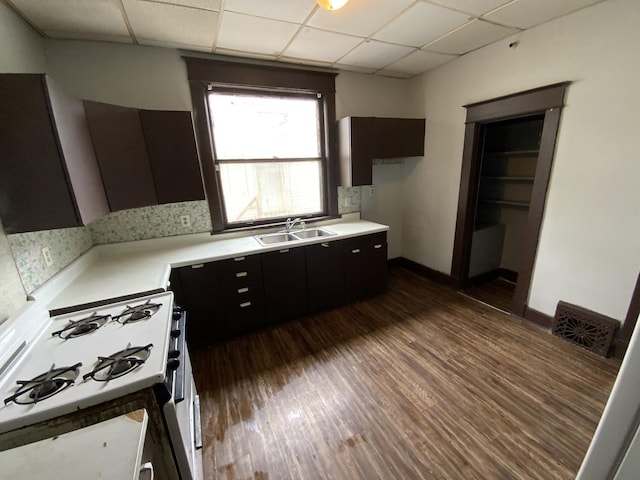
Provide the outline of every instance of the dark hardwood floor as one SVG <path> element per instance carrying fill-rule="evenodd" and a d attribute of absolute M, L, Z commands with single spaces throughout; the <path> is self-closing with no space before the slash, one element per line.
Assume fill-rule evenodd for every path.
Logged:
<path fill-rule="evenodd" d="M 464 290 L 464 294 L 506 312 L 510 312 L 515 290 L 515 283 L 510 282 L 502 278 L 497 278 L 493 280 L 479 285 L 477 285 Z"/>
<path fill-rule="evenodd" d="M 619 365 L 573 346 L 543 331 L 398 267 L 391 271 L 388 292 L 380 296 L 204 350 L 193 352 L 194 371 L 201 399 L 205 479 L 225 479 L 573 479 L 584 456 L 613 383 Z"/>

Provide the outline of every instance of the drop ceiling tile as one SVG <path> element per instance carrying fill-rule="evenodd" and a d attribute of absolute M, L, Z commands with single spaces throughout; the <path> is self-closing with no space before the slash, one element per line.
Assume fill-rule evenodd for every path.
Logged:
<path fill-rule="evenodd" d="M 478 16 L 486 13 L 510 2 L 512 0 L 428 0 L 432 3 L 438 4 L 442 6 L 450 8 Z"/>
<path fill-rule="evenodd" d="M 271 55 L 254 53 L 250 53 L 242 51 L 233 50 L 221 48 L 216 48 L 215 55 L 222 55 L 233 56 L 237 57 L 254 59 L 269 60 L 273 60 L 277 57 L 275 55 Z"/>
<path fill-rule="evenodd" d="M 374 41 L 366 41 L 358 46 L 339 61 L 338 65 L 348 65 L 362 67 L 367 67 L 375 69 L 379 69 L 393 62 L 410 53 L 415 48 Z"/>
<path fill-rule="evenodd" d="M 470 19 L 468 15 L 431 4 L 422 2 L 418 2 L 399 17 L 374 35 L 373 38 L 399 44 L 420 47 L 467 22 Z"/>
<path fill-rule="evenodd" d="M 169 4 L 203 9 L 208 10 L 212 10 L 219 11 L 221 7 L 221 0 L 138 0 L 141 1 L 146 1 Z"/>
<path fill-rule="evenodd" d="M 513 26 L 524 29 L 540 24 L 567 14 L 584 7 L 600 2 L 600 0 L 518 0 L 486 16 L 487 19 L 505 25 Z"/>
<path fill-rule="evenodd" d="M 226 0 L 225 5 L 225 11 L 229 11 L 262 17 L 297 23 L 303 23 L 316 6 L 315 0 L 263 0 L 259 1 L 253 0 Z"/>
<path fill-rule="evenodd" d="M 447 35 L 424 47 L 424 50 L 435 52 L 460 55 L 476 49 L 511 35 L 520 31 L 504 27 L 480 20 L 476 19 Z"/>
<path fill-rule="evenodd" d="M 297 24 L 229 12 L 222 12 L 222 18 L 216 46 L 222 48 L 257 53 L 278 55 L 283 50 L 299 28 Z M 246 32 L 251 32 L 250 36 Z"/>
<path fill-rule="evenodd" d="M 49 38 L 56 39 L 68 39 L 92 41 L 103 42 L 112 42 L 129 44 L 133 44 L 133 40 L 129 34 L 123 35 L 101 34 L 70 32 L 51 30 L 45 30 L 43 31 Z"/>
<path fill-rule="evenodd" d="M 428 52 L 422 50 L 418 50 L 386 67 L 380 73 L 388 71 L 394 72 L 405 73 L 413 75 L 419 74 L 452 60 L 458 57 L 457 56 Z"/>
<path fill-rule="evenodd" d="M 27 18 L 42 31 L 49 31 L 58 38 L 84 38 L 95 35 L 124 40 L 129 34 L 121 9 L 117 0 L 101 0 L 97 1 L 75 0 L 15 0 L 11 3 Z"/>
<path fill-rule="evenodd" d="M 413 0 L 350 0 L 344 7 L 335 11 L 328 11 L 319 7 L 308 23 L 309 26 L 337 32 L 363 36 L 369 36 L 379 29 L 413 3 Z"/>
<path fill-rule="evenodd" d="M 122 0 L 132 28 L 138 41 L 143 44 L 148 41 L 164 42 L 174 44 L 198 46 L 211 48 L 214 41 L 218 18 L 217 12 L 191 8 L 167 4 L 134 0 Z"/>
<path fill-rule="evenodd" d="M 364 40 L 361 38 L 304 27 L 299 33 L 293 41 L 285 51 L 284 56 L 333 63 L 343 56 L 357 45 Z"/>
<path fill-rule="evenodd" d="M 340 71 L 349 71 L 353 72 L 366 74 L 370 74 L 374 73 L 374 72 L 379 69 L 373 68 L 369 68 L 361 67 L 350 65 L 336 65 L 337 69 L 338 67 Z"/>

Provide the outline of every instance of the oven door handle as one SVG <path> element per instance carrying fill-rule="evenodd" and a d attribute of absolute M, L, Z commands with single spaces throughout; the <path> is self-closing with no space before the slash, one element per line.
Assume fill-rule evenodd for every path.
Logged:
<path fill-rule="evenodd" d="M 177 367 L 174 373 L 173 398 L 175 404 L 176 404 L 184 400 L 185 396 L 185 374 L 186 364 L 185 360 L 186 344 L 185 340 L 186 338 L 186 312 L 182 310 L 180 319 L 178 321 L 178 327 L 180 334 L 177 338 L 176 349 L 179 353 Z"/>

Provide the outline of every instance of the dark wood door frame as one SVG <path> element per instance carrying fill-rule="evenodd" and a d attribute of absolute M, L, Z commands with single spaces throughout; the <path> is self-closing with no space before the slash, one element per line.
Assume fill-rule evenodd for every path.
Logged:
<path fill-rule="evenodd" d="M 482 102 L 466 105 L 467 113 L 456 228 L 451 273 L 459 288 L 467 286 L 470 256 L 481 164 L 481 133 L 484 125 L 499 121 L 544 114 L 544 121 L 534 183 L 526 226 L 525 240 L 522 251 L 520 267 L 511 312 L 519 316 L 524 316 L 536 253 L 558 130 L 561 110 L 564 104 L 564 96 L 569 82 L 564 82 Z"/>

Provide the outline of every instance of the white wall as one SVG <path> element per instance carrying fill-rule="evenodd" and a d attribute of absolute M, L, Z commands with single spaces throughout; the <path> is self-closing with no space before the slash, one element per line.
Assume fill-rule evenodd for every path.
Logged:
<path fill-rule="evenodd" d="M 155 108 L 189 110 L 191 103 L 185 63 L 181 58 L 181 53 L 175 50 L 115 44 L 75 41 L 47 40 L 45 44 L 48 64 L 48 73 L 67 90 L 81 98 L 143 108 Z M 336 80 L 336 104 L 337 118 L 348 116 L 408 116 L 412 110 L 421 109 L 420 104 L 413 101 L 407 91 L 407 81 L 352 73 L 340 73 Z M 364 218 L 390 225 L 389 242 L 389 256 L 400 256 L 402 247 L 402 205 L 397 174 L 404 167 L 394 166 L 396 172 L 389 177 L 383 170 L 376 172 L 376 183 L 380 185 L 378 200 L 384 204 L 384 208 L 363 210 Z"/>
<path fill-rule="evenodd" d="M 637 205 L 640 177 L 640 148 L 637 113 L 640 109 L 640 27 L 640 3 L 636 0 L 609 0 L 476 51 L 426 74 L 417 81 L 417 92 L 424 95 L 427 124 L 426 158 L 406 180 L 403 256 L 443 272 L 450 272 L 454 236 L 463 144 L 465 112 L 463 105 L 562 81 L 571 81 L 561 122 L 556 152 L 528 306 L 552 316 L 558 300 L 565 300 L 618 319 L 624 319 L 640 265 L 640 210 Z M 515 37 L 521 42 L 515 50 L 507 47 Z"/>
<path fill-rule="evenodd" d="M 123 105 L 139 108 L 177 110 L 191 110 L 191 103 L 185 63 L 177 50 L 119 44 L 113 43 L 58 40 L 46 40 L 45 45 L 49 75 L 71 93 L 83 99 Z"/>
<path fill-rule="evenodd" d="M 412 86 L 411 81 L 349 73 L 340 73 L 336 79 L 336 110 L 338 119 L 348 116 L 409 117 L 422 117 L 423 105 L 411 95 Z M 373 170 L 373 184 L 375 188 L 375 196 L 370 196 L 368 187 L 362 188 L 361 217 L 367 220 L 378 222 L 389 226 L 388 239 L 388 258 L 402 257 L 403 213 L 404 206 L 402 189 L 407 175 L 407 170 L 404 164 L 395 164 L 391 165 L 374 165 Z"/>
<path fill-rule="evenodd" d="M 0 3 L 0 73 L 42 73 L 46 71 L 45 53 L 38 35 L 8 7 L 4 3 Z M 21 282 L 2 227 L 0 218 L 0 322 L 13 313 L 26 301 L 26 295 Z"/>

